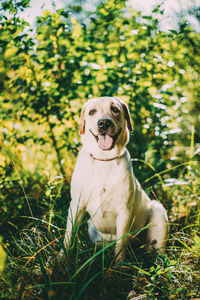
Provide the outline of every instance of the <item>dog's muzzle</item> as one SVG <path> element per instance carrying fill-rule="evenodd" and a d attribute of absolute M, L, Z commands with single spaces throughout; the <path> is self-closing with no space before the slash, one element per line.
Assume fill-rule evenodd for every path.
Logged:
<path fill-rule="evenodd" d="M 121 132 L 121 128 L 120 128 L 116 135 L 112 136 L 107 133 L 108 132 L 101 133 L 97 135 L 94 135 L 94 133 L 90 130 L 91 133 L 94 137 L 98 145 L 101 150 L 109 150 L 113 149 L 118 138 Z"/>

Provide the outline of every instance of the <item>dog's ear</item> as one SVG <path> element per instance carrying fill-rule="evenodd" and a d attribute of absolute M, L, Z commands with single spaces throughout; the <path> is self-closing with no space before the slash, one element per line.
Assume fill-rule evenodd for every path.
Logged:
<path fill-rule="evenodd" d="M 133 128 L 130 112 L 127 104 L 123 102 L 122 104 L 123 106 L 125 117 L 125 118 L 127 122 L 127 126 L 130 132 L 134 131 L 133 130 Z"/>
<path fill-rule="evenodd" d="M 85 133 L 85 109 L 84 105 L 81 112 L 80 121 L 80 132 L 79 130 L 80 134 L 81 135 Z"/>

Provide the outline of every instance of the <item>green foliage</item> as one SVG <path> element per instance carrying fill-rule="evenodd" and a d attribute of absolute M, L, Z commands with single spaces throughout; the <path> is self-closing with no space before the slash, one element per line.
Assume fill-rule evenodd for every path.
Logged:
<path fill-rule="evenodd" d="M 0 236 L 0 275 L 1 275 L 5 267 L 6 255 L 6 254 L 2 245 L 2 239 Z"/>
<path fill-rule="evenodd" d="M 148 299 L 181 299 L 200 297 L 199 285 L 199 207 L 200 203 L 199 166 L 199 83 L 198 79 L 200 36 L 185 24 L 180 25 L 180 32 L 159 32 L 158 16 L 163 12 L 158 6 L 153 12 L 152 16 L 144 16 L 127 7 L 125 1 L 108 0 L 100 3 L 94 14 L 86 13 L 87 18 L 81 18 L 82 8 L 71 5 L 72 11 L 61 9 L 54 12 L 44 11 L 43 16 L 37 18 L 36 33 L 34 33 L 27 22 L 19 18 L 18 12 L 29 6 L 29 0 L 15 1 L 2 1 L 0 23 L 0 148 L 0 226 L 8 259 L 6 268 L 2 278 L 0 297 L 34 299 L 62 297 L 73 299 L 127 299 L 132 299 L 147 295 Z M 112 245 L 101 249 L 94 248 L 88 240 L 84 223 L 80 227 L 76 245 L 66 257 L 68 262 L 58 267 L 54 259 L 62 247 L 62 237 L 66 223 L 67 209 L 70 201 L 69 184 L 76 156 L 80 148 L 80 139 L 78 135 L 80 109 L 88 98 L 106 96 L 119 96 L 129 104 L 134 127 L 128 147 L 133 159 L 134 171 L 147 191 L 161 200 L 167 208 L 172 226 L 168 248 L 165 256 L 156 256 L 154 261 L 140 249 L 129 253 L 129 257 L 122 267 L 117 269 L 112 267 Z M 0 273 L 3 269 L 5 260 L 4 249 L 0 247 Z"/>

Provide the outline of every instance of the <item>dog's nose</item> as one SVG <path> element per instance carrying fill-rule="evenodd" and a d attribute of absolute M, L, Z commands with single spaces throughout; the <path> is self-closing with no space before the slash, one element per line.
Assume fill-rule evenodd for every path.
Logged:
<path fill-rule="evenodd" d="M 99 129 L 106 130 L 109 128 L 112 122 L 111 120 L 107 119 L 99 119 L 98 121 L 98 125 Z"/>

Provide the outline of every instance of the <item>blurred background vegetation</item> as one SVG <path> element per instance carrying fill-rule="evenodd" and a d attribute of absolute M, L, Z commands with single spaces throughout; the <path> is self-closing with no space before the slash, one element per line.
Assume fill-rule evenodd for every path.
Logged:
<path fill-rule="evenodd" d="M 11 283 L 19 267 L 16 257 L 20 256 L 20 266 L 25 264 L 27 253 L 23 252 L 18 240 L 23 241 L 21 234 L 25 229 L 30 231 L 39 226 L 37 222 L 42 223 L 49 235 L 49 240 L 53 239 L 49 230 L 55 225 L 57 237 L 63 234 L 66 221 L 67 211 L 70 199 L 69 190 L 70 180 L 77 154 L 80 148 L 80 138 L 78 134 L 80 110 L 84 102 L 90 98 L 104 96 L 118 96 L 128 103 L 134 125 L 134 129 L 128 147 L 132 157 L 135 174 L 151 197 L 159 198 L 168 210 L 170 221 L 175 223 L 174 228 L 190 228 L 191 248 L 196 260 L 199 256 L 200 246 L 198 229 L 200 216 L 199 212 L 200 202 L 199 183 L 200 171 L 199 164 L 200 142 L 200 105 L 199 88 L 200 34 L 183 19 L 179 19 L 178 30 L 161 31 L 159 24 L 164 12 L 161 4 L 154 8 L 151 15 L 145 16 L 123 1 L 108 0 L 97 3 L 95 11 L 86 11 L 83 7 L 84 1 L 76 1 L 57 11 L 55 5 L 53 11 L 44 10 L 42 16 L 38 17 L 34 29 L 19 14 L 29 6 L 29 0 L 16 1 L 8 0 L 1 3 L 0 30 L 0 203 L 0 234 L 3 238 L 3 245 L 7 253 L 9 270 L 7 275 Z M 0 247 L 0 273 L 5 262 L 5 251 Z M 197 6 L 189 11 L 199 20 L 199 10 Z M 12 294 L 8 283 L 1 294 L 5 296 L 5 290 Z"/>

